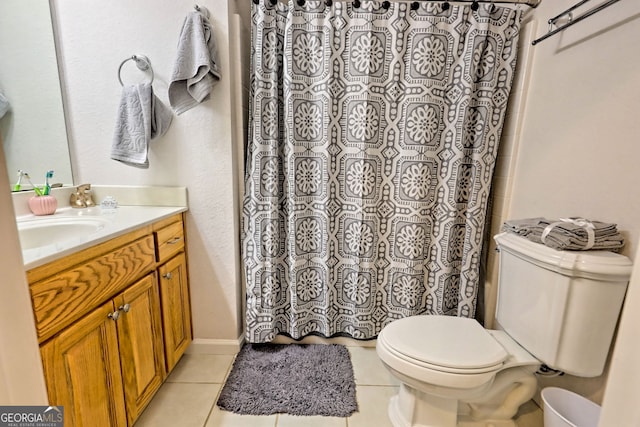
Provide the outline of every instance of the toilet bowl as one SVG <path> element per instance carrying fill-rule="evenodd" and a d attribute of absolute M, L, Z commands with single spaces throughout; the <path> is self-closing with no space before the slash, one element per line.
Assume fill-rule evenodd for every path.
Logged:
<path fill-rule="evenodd" d="M 402 383 L 399 393 L 389 403 L 389 415 L 394 427 L 420 426 L 424 427 L 483 426 L 508 427 L 516 426 L 512 419 L 520 405 L 531 399 L 536 390 L 536 380 L 533 374 L 541 363 L 502 331 L 487 331 L 473 319 L 445 316 L 414 316 L 393 322 L 383 329 L 378 337 L 376 348 L 378 356 L 385 366 Z"/>

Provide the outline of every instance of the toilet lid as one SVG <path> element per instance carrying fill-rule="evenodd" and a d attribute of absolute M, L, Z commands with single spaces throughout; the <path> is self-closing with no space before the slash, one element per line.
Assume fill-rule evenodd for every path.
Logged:
<path fill-rule="evenodd" d="M 426 315 L 422 316 L 413 316 L 395 321 L 386 326 L 381 333 L 386 343 L 399 353 L 410 358 L 436 366 L 461 370 L 496 369 L 509 356 L 505 350 L 478 322 L 473 319 L 449 316 Z"/>

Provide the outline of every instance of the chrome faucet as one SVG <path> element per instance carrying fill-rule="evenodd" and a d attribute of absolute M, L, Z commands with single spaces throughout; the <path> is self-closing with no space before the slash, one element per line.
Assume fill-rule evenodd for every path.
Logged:
<path fill-rule="evenodd" d="M 90 184 L 84 184 L 77 187 L 75 192 L 71 194 L 70 199 L 70 203 L 71 207 L 76 208 L 83 208 L 95 206 L 95 203 L 92 197 Z"/>

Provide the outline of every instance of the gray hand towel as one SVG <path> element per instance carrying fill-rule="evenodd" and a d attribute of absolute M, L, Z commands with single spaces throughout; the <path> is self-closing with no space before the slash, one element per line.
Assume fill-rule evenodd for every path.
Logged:
<path fill-rule="evenodd" d="M 119 106 L 111 153 L 111 158 L 129 165 L 148 169 L 148 148 L 150 141 L 165 134 L 173 120 L 171 110 L 162 103 L 153 93 L 152 86 L 148 83 L 123 87 L 121 101 Z"/>
<path fill-rule="evenodd" d="M 179 38 L 176 61 L 168 90 L 170 103 L 176 114 L 180 114 L 192 108 L 207 98 L 213 87 L 220 79 L 220 72 L 217 61 L 217 49 L 211 25 L 208 20 L 209 11 L 200 5 L 200 11 L 191 11 L 185 19 Z"/>

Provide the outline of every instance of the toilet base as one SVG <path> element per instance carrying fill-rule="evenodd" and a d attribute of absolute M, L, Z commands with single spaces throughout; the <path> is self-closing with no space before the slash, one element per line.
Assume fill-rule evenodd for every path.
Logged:
<path fill-rule="evenodd" d="M 457 400 L 453 399 L 442 398 L 425 393 L 410 387 L 405 384 L 401 384 L 398 394 L 392 397 L 389 404 L 388 414 L 391 422 L 394 427 L 456 427 L 457 415 Z"/>
<path fill-rule="evenodd" d="M 459 421 L 456 427 L 518 427 L 514 420 L 485 420 L 483 421 Z"/>
<path fill-rule="evenodd" d="M 454 398 L 445 398 L 426 393 L 404 383 L 401 384 L 398 394 L 390 399 L 388 412 L 391 423 L 395 427 L 518 427 L 513 418 L 520 406 L 531 399 L 536 389 L 536 380 L 530 369 L 518 368 L 513 368 L 498 373 L 491 387 L 484 393 L 474 399 L 467 398 L 462 401 Z"/>
<path fill-rule="evenodd" d="M 417 406 L 414 393 L 416 390 L 406 390 L 406 386 L 402 385 L 405 390 L 401 390 L 398 395 L 392 397 L 389 404 L 388 411 L 389 419 L 394 427 L 517 427 L 517 424 L 512 420 L 484 420 L 480 421 L 466 420 L 457 420 L 457 404 L 456 400 L 432 398 L 429 402 L 425 402 L 423 398 Z M 408 395 L 402 396 L 406 399 L 400 399 L 400 393 L 408 393 Z"/>

